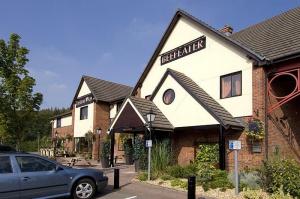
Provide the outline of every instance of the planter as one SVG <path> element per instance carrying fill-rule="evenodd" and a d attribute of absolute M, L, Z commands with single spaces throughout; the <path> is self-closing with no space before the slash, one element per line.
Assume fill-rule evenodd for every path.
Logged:
<path fill-rule="evenodd" d="M 109 166 L 109 159 L 107 158 L 101 158 L 101 162 L 102 168 L 108 168 Z"/>
<path fill-rule="evenodd" d="M 134 161 L 133 162 L 133 158 L 132 155 L 125 155 L 125 164 L 128 165 L 132 165 Z"/>
<path fill-rule="evenodd" d="M 261 143 L 259 142 L 253 142 L 252 145 L 252 152 L 255 153 L 261 153 L 262 151 Z"/>

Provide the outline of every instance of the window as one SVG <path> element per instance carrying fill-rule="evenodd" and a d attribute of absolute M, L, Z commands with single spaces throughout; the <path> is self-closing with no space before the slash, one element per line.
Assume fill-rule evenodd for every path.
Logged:
<path fill-rule="evenodd" d="M 37 157 L 27 156 L 17 156 L 16 159 L 22 173 L 23 172 L 33 172 L 46 171 L 50 171 L 55 170 L 56 166 L 57 165 L 53 163 Z"/>
<path fill-rule="evenodd" d="M 233 73 L 222 76 L 221 77 L 220 79 L 221 87 L 220 93 L 221 99 L 242 95 L 242 73 L 241 71 L 239 72 Z"/>
<path fill-rule="evenodd" d="M 174 100 L 175 98 L 175 93 L 173 89 L 168 89 L 164 92 L 163 97 L 163 102 L 167 105 L 171 104 Z"/>
<path fill-rule="evenodd" d="M 121 109 L 122 103 L 121 101 L 121 103 L 117 103 L 117 112 Z"/>
<path fill-rule="evenodd" d="M 62 127 L 61 126 L 61 118 L 57 118 L 57 122 L 56 120 L 57 124 L 56 122 L 56 128 Z"/>
<path fill-rule="evenodd" d="M 12 173 L 12 169 L 10 159 L 8 156 L 1 156 L 0 159 L 0 174 L 11 173 Z"/>
<path fill-rule="evenodd" d="M 87 106 L 80 108 L 80 120 L 83 120 L 88 119 L 88 106 Z"/>
<path fill-rule="evenodd" d="M 144 97 L 146 98 L 144 99 L 150 100 L 152 95 L 148 95 Z"/>

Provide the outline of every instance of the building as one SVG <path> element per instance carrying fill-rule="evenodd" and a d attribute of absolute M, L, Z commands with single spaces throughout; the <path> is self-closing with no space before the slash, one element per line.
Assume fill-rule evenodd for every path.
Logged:
<path fill-rule="evenodd" d="M 221 169 L 231 169 L 233 165 L 233 151 L 228 149 L 229 140 L 240 140 L 243 148 L 239 151 L 239 159 L 241 167 L 251 167 L 260 165 L 262 160 L 269 157 L 275 151 L 279 149 L 282 154 L 300 161 L 300 123 L 299 119 L 300 103 L 300 6 L 262 22 L 235 33 L 230 26 L 226 26 L 221 30 L 217 30 L 200 20 L 181 10 L 176 12 L 131 94 L 124 102 L 111 125 L 109 131 L 114 145 L 116 135 L 124 133 L 136 134 L 144 134 L 150 129 L 147 125 L 146 115 L 151 109 L 155 112 L 156 118 L 152 125 L 154 137 L 165 137 L 170 139 L 177 162 L 182 165 L 187 164 L 194 160 L 199 143 L 219 143 L 219 165 Z M 247 135 L 247 128 L 256 120 L 256 125 L 261 124 L 263 139 L 254 139 Z M 112 153 L 112 157 L 116 154 Z"/>
<path fill-rule="evenodd" d="M 64 141 L 63 145 L 67 151 L 87 153 L 92 149 L 92 155 L 93 159 L 98 160 L 99 158 L 99 153 L 101 142 L 106 136 L 110 123 L 116 114 L 126 96 L 131 92 L 132 88 L 128 86 L 123 85 L 103 80 L 88 76 L 83 76 L 80 81 L 78 88 L 75 94 L 70 107 L 70 111 L 64 114 L 56 116 L 53 119 L 52 138 L 56 137 Z M 87 141 L 87 132 L 91 138 L 90 143 Z"/>

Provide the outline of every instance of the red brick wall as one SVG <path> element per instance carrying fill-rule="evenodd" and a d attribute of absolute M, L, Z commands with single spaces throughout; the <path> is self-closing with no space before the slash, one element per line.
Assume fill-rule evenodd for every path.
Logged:
<path fill-rule="evenodd" d="M 57 132 L 58 133 L 58 137 L 61 138 L 66 138 L 67 135 L 71 135 L 73 138 L 74 133 L 73 132 L 73 125 L 69 126 L 66 126 L 58 128 L 54 128 L 53 131 L 53 133 Z M 64 147 L 66 151 L 72 152 L 74 149 L 74 139 L 70 140 L 65 140 Z"/>
<path fill-rule="evenodd" d="M 99 102 L 95 104 L 94 109 L 94 123 L 93 121 L 94 126 L 93 127 L 94 131 L 100 127 L 102 130 L 102 132 L 100 136 L 100 140 L 99 141 L 99 136 L 97 134 L 96 139 L 93 144 L 93 151 L 92 155 L 94 160 L 98 160 L 100 154 L 99 153 L 101 146 L 100 146 L 102 141 L 104 140 L 107 135 L 108 127 L 109 129 L 110 119 L 109 115 L 110 113 L 110 107 L 108 103 L 100 102 Z"/>
<path fill-rule="evenodd" d="M 176 162 L 180 165 L 186 165 L 190 164 L 190 162 L 194 161 L 196 154 L 196 150 L 200 142 L 201 143 L 218 143 L 218 131 L 213 129 L 214 130 L 200 130 L 190 129 L 186 128 L 188 129 L 182 130 L 176 131 L 176 132 L 172 134 L 172 146 L 174 157 L 175 162 Z"/>

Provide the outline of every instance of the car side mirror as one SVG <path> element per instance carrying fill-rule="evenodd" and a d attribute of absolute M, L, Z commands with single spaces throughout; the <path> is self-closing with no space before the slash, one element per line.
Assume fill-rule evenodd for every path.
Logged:
<path fill-rule="evenodd" d="M 63 170 L 63 168 L 58 165 L 56 165 L 55 171 L 57 172 Z"/>

